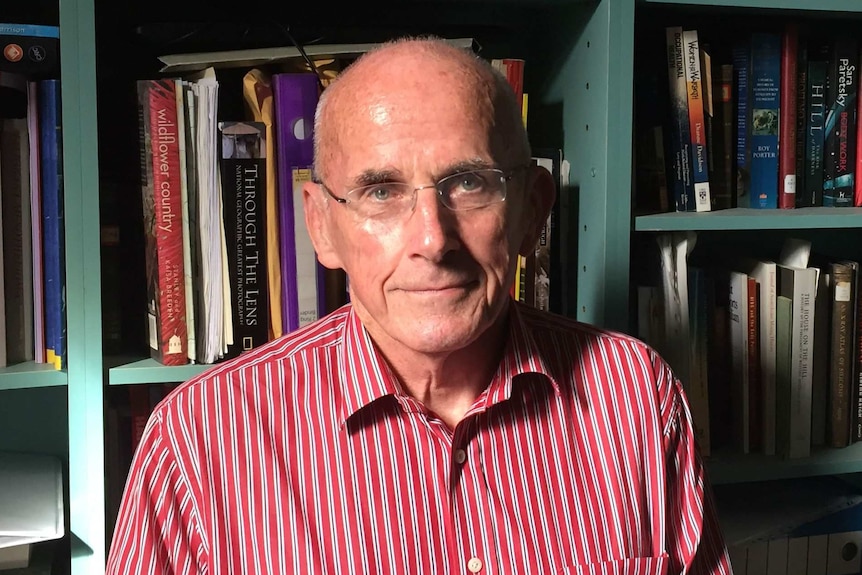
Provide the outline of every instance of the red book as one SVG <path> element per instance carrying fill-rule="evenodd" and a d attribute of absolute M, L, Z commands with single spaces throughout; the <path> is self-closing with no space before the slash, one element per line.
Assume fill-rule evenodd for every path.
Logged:
<path fill-rule="evenodd" d="M 172 78 L 153 80 L 140 80 L 137 84 L 139 112 L 139 133 L 141 148 L 142 193 L 146 250 L 146 269 L 148 289 L 148 314 L 149 340 L 152 358 L 166 365 L 182 365 L 188 362 L 187 350 L 188 342 L 187 335 L 183 251 L 180 157 L 177 122 L 176 83 Z"/>
<path fill-rule="evenodd" d="M 795 23 L 787 23 L 783 34 L 780 79 L 779 138 L 779 166 L 778 207 L 782 209 L 796 208 L 796 128 L 797 72 L 798 30 Z"/>

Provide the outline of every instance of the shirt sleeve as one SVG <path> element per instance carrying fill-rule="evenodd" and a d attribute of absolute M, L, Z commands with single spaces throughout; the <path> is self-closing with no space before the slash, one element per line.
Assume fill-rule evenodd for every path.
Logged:
<path fill-rule="evenodd" d="M 106 565 L 106 575 L 136 574 L 161 575 L 195 573 L 207 573 L 207 555 L 200 529 L 199 516 L 189 485 L 164 434 L 163 412 L 156 411 L 149 420 L 132 462 L 121 504 Z"/>
<path fill-rule="evenodd" d="M 671 573 L 698 575 L 731 575 L 732 571 L 725 542 L 717 516 L 712 493 L 698 448 L 688 405 L 681 383 L 662 360 L 658 359 L 659 388 L 665 387 L 668 391 L 662 409 L 665 424 L 664 437 L 667 504 L 666 529 L 668 550 L 671 560 Z"/>

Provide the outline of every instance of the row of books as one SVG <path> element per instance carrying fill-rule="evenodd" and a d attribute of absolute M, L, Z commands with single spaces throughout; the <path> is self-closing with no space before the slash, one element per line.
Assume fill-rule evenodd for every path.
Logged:
<path fill-rule="evenodd" d="M 147 256 L 148 308 L 152 356 L 164 364 L 211 363 L 233 356 L 316 320 L 325 309 L 324 273 L 314 254 L 302 211 L 302 184 L 311 178 L 313 117 L 320 90 L 318 75 L 308 72 L 269 74 L 259 69 L 250 69 L 243 78 L 243 90 L 247 106 L 245 117 L 218 118 L 219 79 L 211 68 L 200 79 L 168 78 L 138 80 L 142 183 Z"/>
<path fill-rule="evenodd" d="M 857 187 L 854 175 L 862 158 L 856 153 L 862 133 L 856 128 L 859 109 L 857 69 L 860 47 L 853 33 L 815 34 L 799 23 L 791 20 L 780 27 L 736 34 L 728 47 L 726 38 L 710 38 L 710 32 L 681 26 L 665 26 L 666 63 L 653 79 L 639 78 L 636 84 L 638 134 L 636 140 L 636 204 L 652 211 L 708 211 L 733 207 L 762 209 L 822 206 L 862 206 L 862 187 Z M 649 108 L 660 101 L 665 109 Z"/>
<path fill-rule="evenodd" d="M 31 79 L 21 74 L 5 72 L 0 77 L 0 213 L 0 264 L 3 270 L 0 289 L 0 367 L 30 361 L 52 365 L 59 370 L 65 368 L 66 347 L 64 247 L 61 107 L 59 79 Z"/>
<path fill-rule="evenodd" d="M 745 258 L 724 259 L 710 266 L 690 255 L 696 238 L 690 234 L 662 234 L 658 237 L 663 283 L 638 287 L 639 336 L 663 354 L 683 382 L 691 406 L 698 439 L 707 455 L 715 448 L 795 458 L 810 456 L 812 448 L 847 446 L 862 439 L 862 332 L 858 325 L 862 316 L 859 285 L 859 262 L 812 253 L 810 242 L 790 238 L 775 259 Z"/>

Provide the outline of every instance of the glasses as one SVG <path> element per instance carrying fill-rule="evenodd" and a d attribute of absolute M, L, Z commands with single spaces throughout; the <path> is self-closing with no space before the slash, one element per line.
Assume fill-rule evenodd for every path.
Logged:
<path fill-rule="evenodd" d="M 336 197 L 322 182 L 321 185 L 328 195 L 338 203 L 350 206 L 362 218 L 383 219 L 395 218 L 414 209 L 417 191 L 428 188 L 435 188 L 441 204 L 452 211 L 464 211 L 482 208 L 505 201 L 507 193 L 507 183 L 517 172 L 527 167 L 522 166 L 506 172 L 499 169 L 482 169 L 459 172 L 440 179 L 437 183 L 414 187 L 410 184 L 402 182 L 384 182 L 358 187 L 349 191 L 344 198 Z"/>

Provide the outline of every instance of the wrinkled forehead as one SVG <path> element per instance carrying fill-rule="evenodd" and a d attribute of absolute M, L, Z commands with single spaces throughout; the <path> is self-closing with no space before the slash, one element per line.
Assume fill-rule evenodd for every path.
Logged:
<path fill-rule="evenodd" d="M 497 134 L 492 88 L 475 74 L 460 72 L 455 68 L 438 67 L 426 70 L 423 74 L 394 75 L 391 69 L 385 74 L 370 74 L 358 81 L 343 84 L 338 92 L 333 94 L 321 123 L 321 158 L 329 167 L 344 165 L 351 154 L 364 152 L 363 147 L 373 141 L 396 134 L 415 133 L 417 144 L 431 134 L 450 133 L 454 142 L 460 139 L 482 142 L 482 146 L 500 161 L 504 155 L 503 138 Z M 477 150 L 464 150 L 472 155 Z"/>

